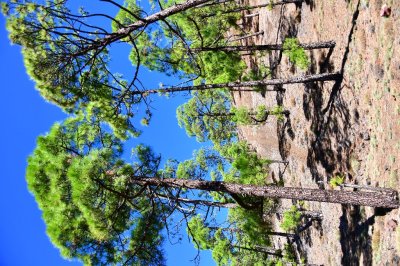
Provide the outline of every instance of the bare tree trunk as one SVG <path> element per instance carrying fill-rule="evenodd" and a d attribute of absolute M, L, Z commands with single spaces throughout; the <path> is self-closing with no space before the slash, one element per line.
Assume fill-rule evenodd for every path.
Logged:
<path fill-rule="evenodd" d="M 264 31 L 259 31 L 261 32 L 258 32 L 250 34 L 243 36 L 240 37 L 235 39 L 229 40 L 227 41 L 232 42 L 234 42 L 249 38 L 263 34 L 264 34 Z"/>
<path fill-rule="evenodd" d="M 298 210 L 301 214 L 302 217 L 306 217 L 311 219 L 314 220 L 320 220 L 324 217 L 323 216 L 321 212 L 305 210 L 303 209 L 298 209 Z M 284 215 L 285 211 L 279 211 L 275 214 Z"/>
<path fill-rule="evenodd" d="M 291 233 L 281 232 L 277 232 L 271 231 L 273 232 L 267 232 L 263 233 L 266 235 L 279 236 L 284 237 L 288 237 L 292 238 L 296 237 L 296 235 Z M 224 231 L 235 232 L 242 232 L 242 230 L 236 228 L 232 228 L 228 227 L 227 228 L 215 227 L 207 227 L 211 230 L 215 230 L 215 231 L 220 229 Z"/>
<path fill-rule="evenodd" d="M 313 220 L 321 220 L 323 217 L 322 213 L 320 212 L 304 210 L 299 209 L 301 210 L 298 211 L 300 211 L 302 216 L 307 217 Z"/>
<path fill-rule="evenodd" d="M 259 45 L 237 46 L 230 46 L 210 47 L 194 48 L 190 49 L 194 52 L 215 51 L 233 52 L 248 51 L 261 51 L 280 50 L 284 50 L 283 48 L 283 44 L 268 44 L 264 45 Z M 335 47 L 336 43 L 333 41 L 329 41 L 325 42 L 315 42 L 309 43 L 299 44 L 299 46 L 306 50 L 318 49 L 327 48 L 331 48 Z"/>
<path fill-rule="evenodd" d="M 259 16 L 259 13 L 251 13 L 253 14 L 248 14 L 244 15 L 245 18 L 256 17 L 254 16 Z"/>
<path fill-rule="evenodd" d="M 235 208 L 239 207 L 239 205 L 235 203 L 227 203 L 211 201 L 203 200 L 195 200 L 184 198 L 171 197 L 162 195 L 157 195 L 158 198 L 168 200 L 172 202 L 180 202 L 188 204 L 198 205 L 202 205 L 210 207 L 214 207 L 231 208 Z"/>
<path fill-rule="evenodd" d="M 271 2 L 265 4 L 261 4 L 252 6 L 246 6 L 234 9 L 224 11 L 223 14 L 235 13 L 237 12 L 255 9 L 258 8 L 267 7 L 271 7 L 293 3 L 301 3 L 304 1 L 302 0 L 283 0 L 285 1 L 275 2 L 271 1 Z M 219 13 L 213 13 L 202 16 L 201 18 L 207 18 L 212 17 L 217 15 Z"/>
<path fill-rule="evenodd" d="M 142 185 L 153 185 L 163 187 L 172 187 L 190 189 L 194 189 L 206 191 L 214 191 L 227 193 L 230 195 L 235 195 L 265 198 L 275 198 L 292 199 L 312 201 L 344 204 L 370 206 L 372 207 L 399 208 L 398 192 L 394 190 L 388 193 L 354 191 L 332 190 L 325 190 L 304 188 L 269 186 L 261 186 L 227 183 L 220 181 L 189 180 L 168 178 L 164 179 L 160 178 L 152 178 L 140 176 L 138 177 L 132 176 L 131 182 Z"/>
<path fill-rule="evenodd" d="M 264 247 L 258 246 L 247 247 L 234 245 L 232 247 L 237 249 L 240 250 L 246 250 L 251 251 L 264 253 L 269 255 L 279 257 L 283 257 L 283 256 L 279 251 L 272 249 Z"/>
<path fill-rule="evenodd" d="M 233 82 L 214 84 L 205 84 L 193 86 L 166 87 L 165 88 L 145 90 L 146 91 L 133 91 L 129 94 L 136 95 L 140 94 L 143 95 L 150 94 L 182 92 L 187 91 L 187 92 L 194 91 L 211 90 L 209 89 L 227 88 L 231 91 L 239 91 L 243 92 L 250 91 L 254 91 L 254 89 L 242 89 L 245 88 L 250 88 L 260 86 L 268 86 L 281 85 L 303 83 L 321 81 L 330 81 L 339 80 L 343 75 L 339 73 L 325 73 L 321 74 L 307 75 L 295 77 L 287 79 L 278 79 L 262 80 L 237 82 Z M 265 91 L 277 91 L 281 89 L 279 89 L 273 88 Z"/>
<path fill-rule="evenodd" d="M 263 118 L 259 120 L 257 120 L 253 117 L 257 116 L 258 113 L 254 112 L 248 112 L 248 115 L 257 122 L 264 122 L 267 120 L 268 116 L 272 116 L 283 115 L 287 116 L 291 113 L 290 112 L 289 110 L 281 110 L 283 111 L 278 113 L 270 111 L 265 111 L 264 114 Z M 198 117 L 205 117 L 203 116 L 212 117 L 231 117 L 235 115 L 235 113 L 234 112 L 230 112 L 228 113 L 200 113 L 199 112 Z"/>

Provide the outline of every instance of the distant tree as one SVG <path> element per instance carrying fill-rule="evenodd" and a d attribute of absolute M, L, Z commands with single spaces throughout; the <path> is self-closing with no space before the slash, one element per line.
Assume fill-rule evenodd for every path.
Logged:
<path fill-rule="evenodd" d="M 204 220 L 199 216 L 194 216 L 188 224 L 188 231 L 196 248 L 202 250 L 206 250 L 208 249 L 212 251 L 213 258 L 218 265 L 240 265 L 252 263 L 252 265 L 257 265 L 257 263 L 265 263 L 268 259 L 269 256 L 273 256 L 282 257 L 281 251 L 265 246 L 259 246 L 262 245 L 269 245 L 268 238 L 262 237 L 258 237 L 258 239 L 252 239 L 247 235 L 245 231 L 239 230 L 226 230 L 223 228 L 209 227 L 204 224 Z"/>
<path fill-rule="evenodd" d="M 270 247 L 271 243 L 268 237 L 274 235 L 289 237 L 293 236 L 290 234 L 278 232 L 269 232 L 262 229 L 259 224 L 250 230 L 256 231 L 257 236 L 256 238 L 252 237 L 251 232 L 236 228 L 233 222 L 230 227 L 225 228 L 208 226 L 204 223 L 204 219 L 199 215 L 192 218 L 187 225 L 187 231 L 192 240 L 195 247 L 201 250 L 210 250 L 217 265 L 268 265 L 277 259 L 283 258 L 282 251 Z"/>
<path fill-rule="evenodd" d="M 213 91 L 198 91 L 192 92 L 192 98 L 177 108 L 177 114 L 178 124 L 183 127 L 189 136 L 195 136 L 198 142 L 202 142 L 210 140 L 215 144 L 223 145 L 224 143 L 228 143 L 232 141 L 236 138 L 236 123 L 232 120 L 230 116 L 208 116 L 202 114 L 213 113 L 221 113 L 225 114 L 230 112 L 231 104 L 231 97 L 229 93 L 223 90 L 217 90 Z"/>

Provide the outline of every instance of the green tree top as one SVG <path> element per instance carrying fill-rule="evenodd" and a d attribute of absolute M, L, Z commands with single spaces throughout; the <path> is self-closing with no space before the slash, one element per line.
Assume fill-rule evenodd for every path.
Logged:
<path fill-rule="evenodd" d="M 221 145 L 236 139 L 236 125 L 229 117 L 222 115 L 229 112 L 231 102 L 229 92 L 221 90 L 216 90 L 214 91 L 201 91 L 192 93 L 192 98 L 182 105 L 178 107 L 177 114 L 178 124 L 185 129 L 189 136 L 195 136 L 198 141 L 202 142 L 210 140 L 216 145 Z"/>
<path fill-rule="evenodd" d="M 135 167 L 128 167 L 119 159 L 122 149 L 120 141 L 111 135 L 104 132 L 100 125 L 95 122 L 75 118 L 66 120 L 63 124 L 56 124 L 46 136 L 39 137 L 37 146 L 33 154 L 28 158 L 27 179 L 29 189 L 34 195 L 43 214 L 43 218 L 47 226 L 47 232 L 52 242 L 60 249 L 63 256 L 69 258 L 77 258 L 81 260 L 87 265 L 105 265 L 118 264 L 141 265 L 161 265 L 165 263 L 161 246 L 163 239 L 160 232 L 163 228 L 162 219 L 162 207 L 155 203 L 152 204 L 141 195 L 141 187 L 132 185 L 125 176 L 130 173 L 145 174 L 153 170 L 152 164 L 157 162 L 143 162 Z M 138 149 L 139 157 L 143 155 L 143 149 Z"/>

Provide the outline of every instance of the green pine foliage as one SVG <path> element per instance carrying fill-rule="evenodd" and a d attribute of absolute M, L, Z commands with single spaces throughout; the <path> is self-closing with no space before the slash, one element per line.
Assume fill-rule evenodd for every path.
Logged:
<path fill-rule="evenodd" d="M 284 245 L 283 258 L 284 263 L 289 264 L 289 263 L 294 264 L 292 263 L 296 264 L 297 262 L 297 261 L 294 248 L 290 243 L 288 243 Z"/>
<path fill-rule="evenodd" d="M 283 45 L 284 52 L 283 53 L 289 57 L 290 62 L 291 62 L 296 66 L 303 70 L 307 70 L 310 65 L 310 61 L 303 48 L 299 46 L 299 41 L 295 38 L 286 38 Z"/>
<path fill-rule="evenodd" d="M 34 195 L 39 206 L 43 213 L 43 218 L 47 227 L 47 233 L 52 241 L 60 250 L 62 255 L 67 258 L 78 258 L 86 265 L 107 265 L 118 264 L 147 265 L 164 265 L 165 261 L 161 247 L 163 240 L 161 232 L 164 227 L 160 218 L 162 206 L 155 205 L 151 206 L 145 197 L 130 198 L 140 188 L 130 185 L 126 177 L 134 172 L 147 174 L 154 162 L 142 161 L 139 168 L 127 165 L 118 159 L 122 152 L 121 142 L 111 134 L 105 133 L 99 124 L 95 121 L 87 121 L 80 117 L 68 119 L 62 124 L 55 124 L 47 135 L 39 137 L 37 147 L 28 160 L 27 181 L 29 189 Z M 139 249 L 146 250 L 146 252 L 135 252 Z M 140 153 L 147 152 L 142 147 Z"/>
<path fill-rule="evenodd" d="M 241 75 L 245 67 L 240 57 L 239 53 L 227 52 L 203 52 L 199 53 L 189 52 L 189 48 L 209 47 L 216 46 L 224 43 L 224 35 L 230 27 L 233 27 L 239 18 L 238 14 L 233 13 L 227 14 L 220 12 L 219 16 L 204 18 L 204 14 L 217 11 L 222 11 L 230 6 L 234 6 L 234 1 L 223 5 L 215 5 L 211 7 L 198 8 L 194 8 L 170 17 L 168 21 L 161 23 L 159 28 L 144 32 L 134 40 L 136 46 L 132 49 L 130 57 L 133 65 L 138 65 L 140 57 L 140 63 L 150 69 L 165 73 L 169 75 L 176 75 L 181 78 L 187 77 L 196 79 L 194 83 L 199 84 L 203 82 L 210 83 L 220 83 L 237 80 Z M 131 19 L 128 24 L 135 21 L 135 19 L 126 15 L 125 19 Z M 177 2 L 168 1 L 165 6 L 173 5 Z"/>
<path fill-rule="evenodd" d="M 82 54 L 76 55 L 82 49 L 80 45 L 88 39 L 94 38 L 93 34 L 86 34 L 85 30 L 91 30 L 86 27 L 84 22 L 79 22 L 76 26 L 82 32 L 77 35 L 78 30 L 71 29 L 71 19 L 74 15 L 67 6 L 67 1 L 47 1 L 41 4 L 29 1 L 23 3 L 12 1 L 3 6 L 7 15 L 7 28 L 11 42 L 22 46 L 22 52 L 27 73 L 34 81 L 37 89 L 46 100 L 59 106 L 65 111 L 72 114 L 82 111 L 95 115 L 108 124 L 114 129 L 117 136 L 125 139 L 129 135 L 138 136 L 140 132 L 131 121 L 136 115 L 133 106 L 140 103 L 142 96 L 126 95 L 128 84 L 120 75 L 111 73 L 108 67 L 110 56 L 107 48 Z M 81 9 L 77 15 L 89 15 Z"/>
<path fill-rule="evenodd" d="M 280 226 L 284 231 L 288 231 L 287 232 L 296 230 L 299 225 L 300 225 L 302 216 L 301 212 L 300 212 L 296 206 L 292 206 L 289 210 L 285 211 L 283 215 L 283 220 Z"/>
<path fill-rule="evenodd" d="M 189 235 L 190 235 L 193 240 L 193 242 L 197 249 L 204 250 L 211 249 L 214 244 L 212 237 L 210 235 L 210 229 L 204 225 L 204 222 L 200 215 L 197 215 L 192 218 L 189 222 L 187 226 L 188 228 L 187 230 Z"/>
<path fill-rule="evenodd" d="M 232 120 L 238 124 L 239 125 L 249 125 L 253 123 L 253 121 L 250 114 L 248 109 L 245 107 L 239 107 L 237 108 L 233 107 L 232 106 L 231 111 L 233 114 Z"/>
<path fill-rule="evenodd" d="M 217 90 L 215 91 L 206 91 L 192 92 L 192 98 L 182 105 L 177 108 L 177 117 L 179 126 L 183 127 L 188 135 L 196 137 L 197 141 L 202 142 L 210 140 L 216 145 L 221 145 L 232 141 L 237 137 L 236 129 L 236 125 L 229 115 L 227 116 L 229 112 L 231 103 L 231 97 L 228 92 L 221 90 Z"/>
<path fill-rule="evenodd" d="M 264 227 L 260 226 L 260 219 L 255 212 L 248 212 L 240 208 L 236 208 L 229 211 L 229 220 L 232 225 L 228 228 L 208 227 L 199 215 L 192 218 L 188 224 L 188 232 L 196 248 L 201 250 L 210 249 L 212 252 L 212 256 L 217 265 L 264 265 L 269 260 L 265 253 L 255 251 L 250 249 L 253 247 L 268 247 L 270 244 L 268 237 L 259 237 L 265 234 Z"/>
<path fill-rule="evenodd" d="M 268 173 L 267 167 L 270 161 L 260 158 L 255 152 L 251 150 L 246 142 L 243 141 L 233 142 L 218 149 L 223 157 L 229 159 L 231 166 L 231 168 L 223 174 L 225 181 L 230 182 L 245 184 L 252 184 L 261 185 L 265 184 Z"/>
<path fill-rule="evenodd" d="M 343 175 L 339 174 L 334 176 L 329 180 L 329 184 L 333 187 L 331 188 L 336 188 L 338 186 L 342 185 L 344 183 L 345 177 Z"/>
<path fill-rule="evenodd" d="M 283 121 L 285 117 L 284 112 L 284 110 L 282 106 L 278 105 L 276 106 L 269 111 L 270 114 L 275 116 L 278 120 L 279 121 Z"/>

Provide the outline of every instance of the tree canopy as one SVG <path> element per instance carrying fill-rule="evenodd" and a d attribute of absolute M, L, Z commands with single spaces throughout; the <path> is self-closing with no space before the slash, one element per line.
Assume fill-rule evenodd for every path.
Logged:
<path fill-rule="evenodd" d="M 53 243 L 60 248 L 63 256 L 70 258 L 77 257 L 88 265 L 108 265 L 116 263 L 134 265 L 162 265 L 165 261 L 161 245 L 163 240 L 161 232 L 164 227 L 161 217 L 163 207 L 155 202 L 149 202 L 147 198 L 141 196 L 140 187 L 130 184 L 126 177 L 127 173 L 148 174 L 157 170 L 159 157 L 148 157 L 149 150 L 140 146 L 136 149 L 139 162 L 129 167 L 125 166 L 119 157 L 122 151 L 121 141 L 105 131 L 98 122 L 80 117 L 67 119 L 63 124 L 55 124 L 46 136 L 39 137 L 37 146 L 33 154 L 28 160 L 27 177 L 28 186 L 34 195 L 43 213 L 43 217 L 47 225 L 47 232 Z"/>

